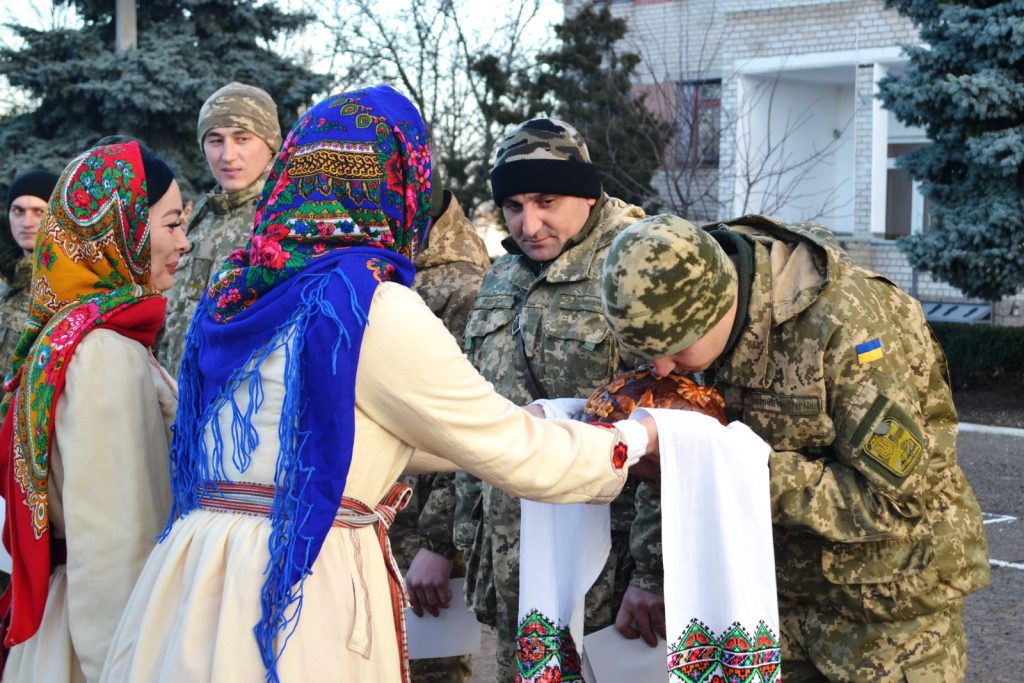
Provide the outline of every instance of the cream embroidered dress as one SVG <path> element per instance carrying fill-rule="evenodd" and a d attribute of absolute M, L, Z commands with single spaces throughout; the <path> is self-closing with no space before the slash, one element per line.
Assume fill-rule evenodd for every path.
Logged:
<path fill-rule="evenodd" d="M 42 623 L 33 638 L 12 648 L 3 674 L 3 682 L 70 683 L 98 681 L 112 635 L 137 578 L 169 513 L 171 503 L 168 469 L 169 430 L 177 405 L 174 383 L 142 344 L 101 327 L 85 335 L 68 365 L 65 388 L 57 404 L 53 444 L 50 455 L 49 516 L 53 537 L 67 540 L 67 562 L 53 568 Z"/>
<path fill-rule="evenodd" d="M 167 262 L 151 263 L 150 199 L 159 200 L 171 186 L 173 174 L 162 161 L 132 141 L 91 148 L 69 162 L 54 189 L 37 243 L 26 323 L 14 353 L 4 401 L 7 408 L 0 434 L 0 474 L 6 505 L 3 541 L 12 554 L 11 586 L 3 598 L 8 619 L 3 640 L 11 646 L 4 681 L 37 682 L 97 681 L 121 612 L 172 503 L 168 464 L 171 420 L 176 416 L 177 397 L 174 383 L 149 352 L 164 319 L 165 301 L 154 285 L 154 268 L 165 269 Z"/>
<path fill-rule="evenodd" d="M 414 292 L 396 283 L 383 283 L 374 294 L 361 347 L 356 384 L 355 443 L 344 496 L 374 509 L 404 471 L 458 466 L 517 495 L 552 502 L 608 502 L 618 493 L 625 474 L 612 465 L 615 432 L 578 423 L 537 420 L 496 394 L 465 359 L 453 338 Z M 252 629 L 260 619 L 260 590 L 263 585 L 271 526 L 267 516 L 199 507 L 178 520 L 148 560 L 118 627 L 102 679 L 110 682 L 263 681 L 266 674 Z M 393 612 L 388 570 L 375 527 L 332 527 L 305 583 L 301 615 L 276 668 L 282 682 L 341 681 L 390 683 L 401 680 L 401 648 Z M 260 439 L 247 470 L 233 466 L 229 443 L 223 459 L 229 480 L 273 486 L 278 450 L 277 425 L 282 418 L 284 349 L 279 347 L 261 363 L 262 401 L 251 419 Z M 249 388 L 244 385 L 234 394 L 242 411 L 249 405 Z M 230 428 L 230 408 L 219 415 L 223 431 Z M 279 651 L 285 637 L 279 634 L 276 644 Z"/>

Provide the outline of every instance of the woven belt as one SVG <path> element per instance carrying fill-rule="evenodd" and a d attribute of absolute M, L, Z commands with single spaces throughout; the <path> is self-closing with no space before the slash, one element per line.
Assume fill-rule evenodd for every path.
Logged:
<path fill-rule="evenodd" d="M 408 503 L 412 495 L 412 489 L 406 484 L 396 483 L 378 504 L 372 508 L 361 501 L 344 497 L 332 523 L 334 527 L 356 529 L 376 525 L 376 533 L 389 575 L 389 584 L 397 636 L 400 647 L 402 679 L 405 683 L 409 682 L 407 639 L 405 616 L 405 608 L 410 604 L 404 581 L 391 549 L 388 530 L 398 514 Z M 216 481 L 204 486 L 200 498 L 199 507 L 210 510 L 267 517 L 273 504 L 275 493 L 275 487 L 257 484 Z M 364 593 L 366 588 L 361 559 L 357 556 L 359 573 Z M 370 621 L 367 619 L 367 643 L 372 642 Z M 358 537 L 354 541 L 359 556 Z"/>

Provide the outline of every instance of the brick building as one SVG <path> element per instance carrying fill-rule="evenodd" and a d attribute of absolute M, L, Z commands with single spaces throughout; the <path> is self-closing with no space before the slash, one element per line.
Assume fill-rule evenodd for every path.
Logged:
<path fill-rule="evenodd" d="M 902 68 L 905 60 L 900 46 L 919 41 L 914 25 L 878 0 L 620 0 L 609 3 L 614 14 L 627 20 L 630 30 L 625 46 L 644 58 L 636 89 L 647 94 L 651 111 L 680 125 L 679 140 L 656 181 L 666 209 L 700 222 L 753 213 L 768 213 L 790 221 L 812 218 L 833 229 L 856 261 L 886 276 L 925 302 L 968 303 L 960 291 L 911 268 L 895 243 L 897 237 L 928 229 L 928 205 L 906 173 L 895 166 L 896 157 L 928 141 L 923 130 L 901 125 L 874 96 L 879 79 Z M 999 324 L 1022 325 L 1022 296 L 999 301 L 991 312 L 985 301 L 979 306 L 926 306 L 932 319 L 992 320 Z M 566 0 L 568 14 L 587 0 Z"/>

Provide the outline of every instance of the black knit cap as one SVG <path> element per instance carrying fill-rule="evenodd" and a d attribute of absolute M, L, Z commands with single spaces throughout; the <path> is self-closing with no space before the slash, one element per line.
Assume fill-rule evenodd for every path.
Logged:
<path fill-rule="evenodd" d="M 139 147 L 144 169 L 148 198 L 150 207 L 161 199 L 167 191 L 175 177 L 174 173 L 164 160 L 140 144 Z"/>
<path fill-rule="evenodd" d="M 9 187 L 6 197 L 6 203 L 8 210 L 16 198 L 27 195 L 36 197 L 48 202 L 59 179 L 57 175 L 45 170 L 34 170 L 18 176 Z"/>
<path fill-rule="evenodd" d="M 492 196 L 499 207 L 504 199 L 512 195 L 536 192 L 599 199 L 602 193 L 600 175 L 596 166 L 592 164 L 586 144 L 579 132 L 569 124 L 556 119 L 540 118 L 530 120 L 514 128 L 499 145 L 491 175 Z"/>

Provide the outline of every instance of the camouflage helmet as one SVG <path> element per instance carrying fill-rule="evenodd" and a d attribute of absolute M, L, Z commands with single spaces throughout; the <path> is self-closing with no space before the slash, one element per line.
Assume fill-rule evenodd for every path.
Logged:
<path fill-rule="evenodd" d="M 654 215 L 637 222 L 620 232 L 611 245 L 602 273 L 602 302 L 604 314 L 612 334 L 625 351 L 645 360 L 675 353 L 689 346 L 709 332 L 728 312 L 736 295 L 737 279 L 735 270 L 725 252 L 712 236 L 684 220 L 673 215 Z"/>
<path fill-rule="evenodd" d="M 275 154 L 282 144 L 282 138 L 276 105 L 270 95 L 261 88 L 237 82 L 232 82 L 213 93 L 204 103 L 199 113 L 197 127 L 197 141 L 202 149 L 205 136 L 215 127 L 237 127 L 249 131 L 263 140 Z"/>
<path fill-rule="evenodd" d="M 586 143 L 576 129 L 562 121 L 550 118 L 537 118 L 525 122 L 512 129 L 498 146 L 494 167 L 491 172 L 492 197 L 499 207 L 507 196 L 524 193 L 540 192 L 596 199 L 600 198 L 602 191 L 598 170 L 591 162 Z"/>

